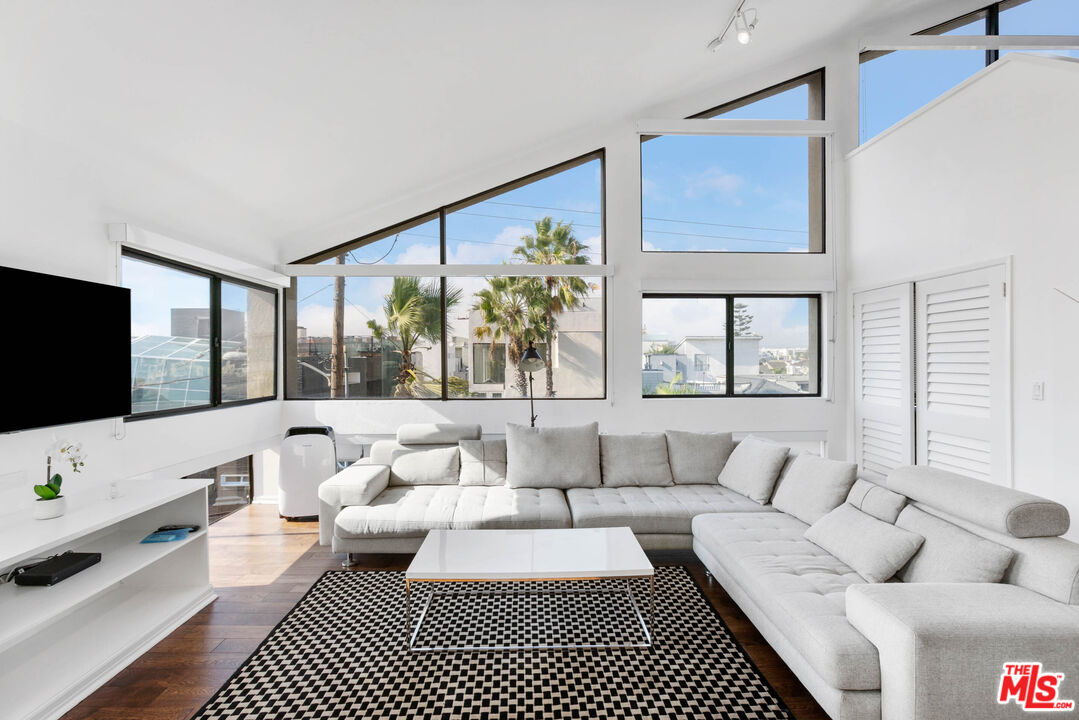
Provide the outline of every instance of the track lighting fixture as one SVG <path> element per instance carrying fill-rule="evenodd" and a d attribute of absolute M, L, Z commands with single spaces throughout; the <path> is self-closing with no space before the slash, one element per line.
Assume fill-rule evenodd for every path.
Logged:
<path fill-rule="evenodd" d="M 733 27 L 735 31 L 737 41 L 741 44 L 745 45 L 750 43 L 753 31 L 757 25 L 758 17 L 756 8 L 743 9 L 747 0 L 741 0 L 735 8 L 722 32 L 708 43 L 707 48 L 714 52 L 722 43 Z"/>

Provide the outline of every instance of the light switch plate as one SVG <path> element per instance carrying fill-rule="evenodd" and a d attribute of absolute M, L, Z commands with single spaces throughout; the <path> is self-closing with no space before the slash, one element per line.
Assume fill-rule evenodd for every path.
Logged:
<path fill-rule="evenodd" d="M 1044 400 L 1045 386 L 1044 381 L 1034 382 L 1033 386 L 1032 399 L 1036 401 L 1040 401 Z"/>

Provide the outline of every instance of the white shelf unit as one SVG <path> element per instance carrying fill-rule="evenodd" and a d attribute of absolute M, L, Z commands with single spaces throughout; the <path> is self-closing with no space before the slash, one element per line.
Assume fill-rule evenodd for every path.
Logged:
<path fill-rule="evenodd" d="M 4 718 L 46 720 L 60 716 L 215 598 L 209 579 L 206 480 L 138 480 L 121 484 L 120 498 L 89 500 L 74 507 L 62 518 L 44 521 L 7 515 L 0 533 L 0 568 L 6 569 L 67 550 L 101 552 L 101 562 L 51 587 L 21 587 L 10 583 L 0 586 L 0 697 L 5 698 Z M 201 529 L 182 541 L 140 545 L 140 540 L 164 524 L 198 524 Z"/>

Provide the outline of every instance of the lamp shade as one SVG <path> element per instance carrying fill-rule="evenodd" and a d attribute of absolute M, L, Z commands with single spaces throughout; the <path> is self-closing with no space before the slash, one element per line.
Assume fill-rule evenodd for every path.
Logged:
<path fill-rule="evenodd" d="M 545 362 L 543 358 L 535 347 L 531 340 L 527 349 L 523 355 L 521 360 L 518 364 L 519 368 L 525 372 L 537 372 L 545 368 Z"/>

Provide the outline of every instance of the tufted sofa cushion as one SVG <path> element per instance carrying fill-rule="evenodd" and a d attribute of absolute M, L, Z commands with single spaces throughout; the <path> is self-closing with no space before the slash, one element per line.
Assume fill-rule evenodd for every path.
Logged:
<path fill-rule="evenodd" d="M 391 487 L 377 496 L 371 504 L 346 507 L 335 518 L 335 535 L 349 539 L 392 537 L 423 537 L 431 529 L 501 529 L 524 528 L 571 528 L 570 513 L 562 492 L 555 489 L 513 489 L 503 486 L 491 487 L 433 486 Z"/>
<path fill-rule="evenodd" d="M 732 490 L 715 484 L 711 485 L 677 485 L 665 487 L 621 487 L 575 488 L 567 490 L 566 494 L 575 527 L 587 528 L 628 526 L 637 534 L 690 534 L 693 516 L 704 513 L 729 512 L 763 512 L 761 505 Z"/>
<path fill-rule="evenodd" d="M 845 690 L 874 690 L 880 688 L 880 668 L 877 649 L 846 620 L 845 591 L 848 586 L 865 583 L 858 573 L 803 537 L 808 525 L 791 516 L 776 512 L 699 515 L 692 522 L 694 535 L 785 636 L 820 676 L 834 687 Z"/>

